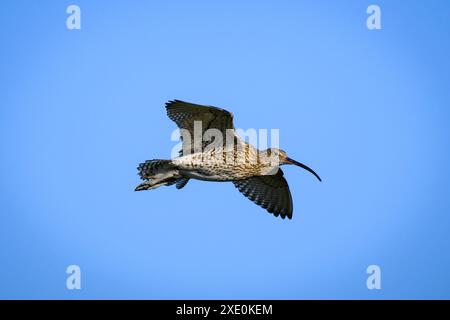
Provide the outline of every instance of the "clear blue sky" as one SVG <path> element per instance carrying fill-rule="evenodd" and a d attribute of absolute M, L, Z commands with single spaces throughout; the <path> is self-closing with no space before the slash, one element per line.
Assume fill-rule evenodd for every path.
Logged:
<path fill-rule="evenodd" d="M 0 298 L 364 298 L 450 298 L 450 169 L 449 137 L 450 133 L 450 5 L 448 1 L 221 1 L 79 1 L 1 1 L 0 17 Z M 237 128 L 280 128 L 280 145 L 296 160 L 307 163 L 323 177 L 322 184 L 300 168 L 288 167 L 284 170 L 294 198 L 294 217 L 291 221 L 274 218 L 242 196 L 230 183 L 191 182 L 181 191 L 168 187 L 146 192 L 133 192 L 138 180 L 136 165 L 145 159 L 168 158 L 175 143 L 169 139 L 175 125 L 165 116 L 164 103 L 171 98 L 220 106 L 234 113 Z M 382 9 L 382 31 L 366 29 L 366 7 L 375 2 Z M 66 266 L 78 264 L 82 271 L 82 290 L 66 290 Z M 81 30 L 68 30 L 65 25 L 67 5 L 74 3 L 81 7 Z M 382 269 L 382 290 L 366 289 L 366 268 L 373 263 Z"/>

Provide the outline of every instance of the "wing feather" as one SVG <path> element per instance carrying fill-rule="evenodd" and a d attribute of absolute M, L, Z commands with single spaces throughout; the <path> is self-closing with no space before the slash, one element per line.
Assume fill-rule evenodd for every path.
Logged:
<path fill-rule="evenodd" d="M 200 121 L 202 126 L 201 135 L 203 136 L 206 130 L 211 129 L 217 129 L 222 133 L 223 143 L 225 143 L 227 130 L 231 128 L 234 132 L 233 117 L 232 113 L 220 108 L 209 106 L 194 104 L 179 100 L 174 100 L 166 103 L 166 109 L 168 117 L 173 121 L 174 121 L 179 128 L 187 131 L 190 135 L 191 139 L 183 139 L 183 143 L 182 150 L 180 154 L 181 156 L 183 150 L 190 150 L 191 153 L 194 152 L 194 147 L 193 143 L 194 135 L 194 125 L 195 121 Z M 211 141 L 203 141 L 202 148 L 211 143 Z M 189 146 L 185 144 L 190 143 Z"/>
<path fill-rule="evenodd" d="M 280 168 L 275 175 L 257 176 L 246 179 L 235 181 L 233 182 L 237 189 L 249 199 L 276 216 L 281 216 L 283 219 L 287 217 L 291 220 L 293 209 L 292 198 L 287 181 L 283 176 L 284 174 Z"/>

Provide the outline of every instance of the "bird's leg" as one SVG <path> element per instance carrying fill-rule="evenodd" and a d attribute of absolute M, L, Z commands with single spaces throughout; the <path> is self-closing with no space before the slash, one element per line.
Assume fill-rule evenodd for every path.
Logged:
<path fill-rule="evenodd" d="M 159 179 L 155 178 L 149 179 L 142 183 L 138 185 L 135 189 L 135 191 L 149 190 L 157 188 L 161 186 L 168 186 L 173 184 L 177 182 L 178 178 L 168 177 L 170 178 Z"/>
<path fill-rule="evenodd" d="M 135 191 L 149 190 L 157 188 L 161 186 L 169 184 L 164 179 L 163 181 L 159 180 L 150 179 L 138 185 L 135 189 Z"/>
<path fill-rule="evenodd" d="M 147 190 L 151 189 L 153 185 L 151 181 L 149 180 L 146 181 L 138 185 L 135 189 L 135 191 L 140 191 Z"/>

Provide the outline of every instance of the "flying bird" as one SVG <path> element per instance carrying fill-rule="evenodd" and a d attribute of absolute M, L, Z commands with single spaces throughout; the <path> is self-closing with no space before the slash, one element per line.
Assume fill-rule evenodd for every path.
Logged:
<path fill-rule="evenodd" d="M 288 184 L 280 167 L 282 165 L 296 165 L 310 172 L 321 182 L 320 177 L 309 167 L 288 157 L 285 151 L 275 148 L 271 148 L 261 151 L 241 139 L 235 131 L 232 113 L 220 108 L 190 103 L 179 100 L 174 100 L 166 103 L 166 109 L 168 117 L 175 122 L 181 132 L 182 148 L 176 158 L 170 160 L 156 159 L 146 161 L 138 165 L 138 173 L 143 182 L 136 187 L 135 191 L 149 190 L 164 186 L 175 185 L 177 189 L 181 189 L 192 179 L 207 181 L 232 182 L 239 191 L 249 199 L 277 217 L 292 219 L 293 203 Z M 204 139 L 209 133 L 210 139 Z"/>

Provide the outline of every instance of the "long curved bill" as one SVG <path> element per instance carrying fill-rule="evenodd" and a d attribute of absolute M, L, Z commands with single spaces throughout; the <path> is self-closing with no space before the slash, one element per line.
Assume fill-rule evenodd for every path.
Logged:
<path fill-rule="evenodd" d="M 322 181 L 320 177 L 319 177 L 317 173 L 315 173 L 312 169 L 305 165 L 292 159 L 288 157 L 287 156 L 286 161 L 287 163 L 295 165 L 300 167 L 308 171 L 314 175 L 319 181 Z"/>

